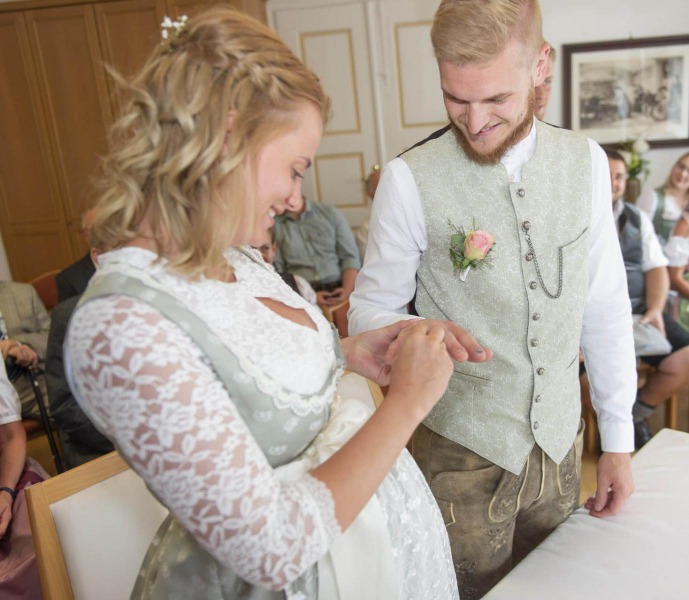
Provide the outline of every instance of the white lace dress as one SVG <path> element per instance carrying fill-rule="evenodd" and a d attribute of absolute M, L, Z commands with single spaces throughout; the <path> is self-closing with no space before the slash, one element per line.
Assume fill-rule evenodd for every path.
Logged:
<path fill-rule="evenodd" d="M 290 290 L 274 271 L 238 250 L 227 251 L 238 281 L 230 284 L 208 279 L 193 281 L 172 272 L 149 251 L 129 247 L 104 254 L 95 279 L 114 273 L 137 279 L 152 291 L 164 291 L 193 312 L 237 359 L 240 368 L 233 375 L 239 386 L 251 382 L 273 405 L 253 409 L 239 398 L 231 397 L 204 354 L 185 331 L 186 324 L 169 321 L 149 303 L 120 293 L 92 299 L 75 310 L 66 342 L 67 376 L 81 406 L 170 511 L 179 530 L 192 541 L 174 555 L 157 553 L 156 575 L 159 579 L 180 577 L 189 588 L 178 588 L 180 597 L 199 597 L 238 597 L 237 588 L 225 589 L 216 574 L 228 569 L 250 587 L 285 591 L 286 597 L 316 597 L 310 585 L 295 586 L 326 552 L 339 533 L 331 494 L 323 483 L 307 474 L 288 484 L 276 476 L 274 467 L 288 460 L 280 458 L 290 444 L 279 441 L 300 428 L 317 431 L 325 422 L 339 376 L 331 328 L 319 311 Z M 386 520 L 401 598 L 441 600 L 458 596 L 445 528 L 430 491 L 410 456 L 404 451 L 376 494 Z M 303 327 L 277 315 L 256 298 L 270 298 L 307 311 L 318 330 Z M 257 443 L 251 424 L 274 428 L 276 443 Z M 195 553 L 207 554 L 214 563 L 202 573 L 188 558 Z M 150 565 L 143 564 L 142 577 Z"/>

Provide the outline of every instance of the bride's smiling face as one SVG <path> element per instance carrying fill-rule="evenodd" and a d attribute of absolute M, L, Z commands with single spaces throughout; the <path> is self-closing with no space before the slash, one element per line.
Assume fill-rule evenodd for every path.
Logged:
<path fill-rule="evenodd" d="M 242 231 L 244 240 L 238 240 L 238 244 L 247 244 L 258 247 L 270 241 L 268 230 L 274 225 L 273 216 L 293 209 L 301 200 L 301 188 L 303 176 L 313 162 L 322 134 L 322 118 L 317 109 L 310 104 L 304 104 L 294 114 L 293 119 L 294 127 L 286 133 L 268 142 L 258 154 L 256 163 L 255 195 L 248 208 L 252 215 L 253 229 Z"/>

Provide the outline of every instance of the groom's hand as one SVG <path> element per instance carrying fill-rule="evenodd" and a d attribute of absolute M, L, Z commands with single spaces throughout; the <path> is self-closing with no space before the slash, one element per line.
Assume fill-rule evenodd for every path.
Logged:
<path fill-rule="evenodd" d="M 444 342 L 449 354 L 455 361 L 462 362 L 484 362 L 491 359 L 493 355 L 492 350 L 485 348 L 478 343 L 472 334 L 453 322 L 445 320 L 427 320 L 429 326 L 440 325 L 445 331 Z"/>

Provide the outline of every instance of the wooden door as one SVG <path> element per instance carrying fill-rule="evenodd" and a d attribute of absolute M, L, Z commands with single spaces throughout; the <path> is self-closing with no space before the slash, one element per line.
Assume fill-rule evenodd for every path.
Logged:
<path fill-rule="evenodd" d="M 50 133 L 42 106 L 38 81 L 33 65 L 24 13 L 19 11 L 0 14 L 0 78 L 3 88 L 0 98 L 0 166 L 0 227 L 12 276 L 16 280 L 28 280 L 46 271 L 60 267 L 72 261 L 72 255 L 60 197 L 60 188 L 49 141 Z"/>
<path fill-rule="evenodd" d="M 364 187 L 364 179 L 371 166 L 378 162 L 378 154 L 373 91 L 371 87 L 370 54 L 367 33 L 367 19 L 364 4 L 360 2 L 336 4 L 329 0 L 312 6 L 295 5 L 287 0 L 280 0 L 268 4 L 271 22 L 283 40 L 318 76 L 332 101 L 332 118 L 326 127 L 314 164 L 305 181 L 304 190 L 307 198 L 334 205 L 342 212 L 351 226 L 358 227 L 366 218 L 370 210 Z"/>
<path fill-rule="evenodd" d="M 107 67 L 112 67 L 119 75 L 128 78 L 139 70 L 154 48 L 160 41 L 160 24 L 165 16 L 163 4 L 154 0 L 119 0 L 121 1 L 99 3 L 94 6 L 100 41 L 101 51 L 107 74 Z M 107 80 L 113 114 L 117 114 L 119 110 L 118 86 L 108 72 Z"/>
<path fill-rule="evenodd" d="M 100 159 L 106 150 L 106 131 L 112 120 L 112 111 L 99 44 L 99 39 L 93 7 L 89 5 L 75 5 L 55 8 L 26 11 L 30 39 L 50 131 L 50 137 L 62 193 L 63 219 L 69 220 L 73 258 L 81 257 L 86 247 L 78 229 L 78 217 L 94 198 L 92 180 Z"/>

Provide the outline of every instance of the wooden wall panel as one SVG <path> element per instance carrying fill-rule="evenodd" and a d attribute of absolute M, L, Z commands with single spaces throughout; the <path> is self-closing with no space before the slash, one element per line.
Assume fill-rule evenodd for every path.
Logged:
<path fill-rule="evenodd" d="M 164 0 L 167 7 L 167 15 L 171 17 L 173 20 L 180 16 L 185 15 L 190 17 L 205 8 L 213 6 L 217 4 L 217 1 L 213 0 Z M 227 3 L 234 6 L 236 1 L 230 0 Z"/>
<path fill-rule="evenodd" d="M 122 76 L 129 77 L 140 69 L 153 49 L 160 41 L 160 25 L 164 16 L 164 11 L 161 5 L 154 0 L 123 0 L 115 2 L 100 3 L 94 5 L 103 59 L 106 64 L 112 67 Z M 111 77 L 106 76 L 112 104 L 113 114 L 118 113 L 117 87 Z"/>
<path fill-rule="evenodd" d="M 15 235 L 16 250 L 13 254 L 13 279 L 27 281 L 48 271 L 63 267 L 74 261 L 68 253 L 69 243 L 65 227 L 59 228 L 47 223 L 45 224 L 33 224 L 16 227 Z"/>
<path fill-rule="evenodd" d="M 184 14 L 190 17 L 205 7 L 213 6 L 218 4 L 218 0 L 165 0 L 168 8 L 168 16 L 175 18 Z M 267 24 L 267 18 L 264 0 L 224 0 L 224 3 L 229 5 L 248 14 L 262 22 Z"/>

